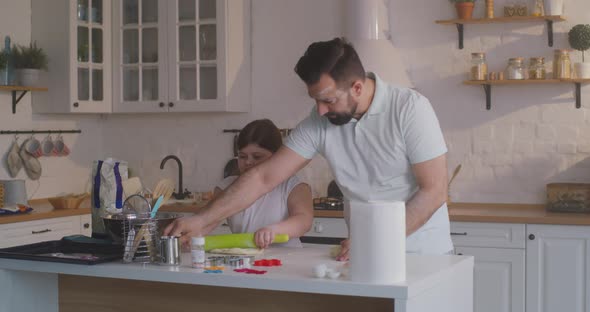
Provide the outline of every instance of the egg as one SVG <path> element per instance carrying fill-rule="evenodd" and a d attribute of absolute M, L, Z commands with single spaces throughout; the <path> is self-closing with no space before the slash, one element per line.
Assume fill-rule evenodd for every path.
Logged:
<path fill-rule="evenodd" d="M 325 264 L 321 264 L 319 265 L 318 265 L 313 268 L 313 272 L 314 276 L 318 278 L 322 278 L 326 276 L 327 271 L 327 267 Z"/>

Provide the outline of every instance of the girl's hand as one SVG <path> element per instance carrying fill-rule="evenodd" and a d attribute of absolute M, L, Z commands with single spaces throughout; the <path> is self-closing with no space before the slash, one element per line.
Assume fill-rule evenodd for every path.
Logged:
<path fill-rule="evenodd" d="M 254 236 L 255 242 L 258 247 L 263 249 L 269 247 L 273 241 L 275 237 L 275 233 L 272 227 L 265 227 L 256 231 Z"/>

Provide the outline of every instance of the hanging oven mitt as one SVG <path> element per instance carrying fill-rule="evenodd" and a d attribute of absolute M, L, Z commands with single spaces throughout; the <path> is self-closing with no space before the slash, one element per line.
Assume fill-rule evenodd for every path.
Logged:
<path fill-rule="evenodd" d="M 15 178 L 23 166 L 22 161 L 19 155 L 19 149 L 17 141 L 15 140 L 7 154 L 6 159 L 6 164 L 10 177 Z"/>
<path fill-rule="evenodd" d="M 42 171 L 41 165 L 38 159 L 36 158 L 26 150 L 27 140 L 21 146 L 19 153 L 21 159 L 26 173 L 31 180 L 37 180 L 40 178 Z"/>

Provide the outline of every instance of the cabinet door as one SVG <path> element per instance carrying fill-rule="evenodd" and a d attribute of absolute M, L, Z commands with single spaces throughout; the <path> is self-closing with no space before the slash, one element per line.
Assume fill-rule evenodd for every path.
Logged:
<path fill-rule="evenodd" d="M 187 112 L 194 111 L 216 111 L 223 110 L 225 98 L 223 90 L 225 90 L 225 32 L 226 0 L 173 0 L 168 2 L 168 37 L 169 99 L 172 104 L 171 111 Z"/>
<path fill-rule="evenodd" d="M 457 247 L 454 251 L 458 254 L 474 256 L 475 263 L 474 270 L 474 312 L 525 312 L 525 251 L 520 249 L 487 248 L 465 247 Z"/>
<path fill-rule="evenodd" d="M 53 218 L 49 219 L 5 224 L 0 226 L 0 248 L 16 246 L 35 243 L 52 240 L 58 240 L 65 236 L 77 234 L 80 234 L 80 216 L 70 216 L 72 217 Z"/>
<path fill-rule="evenodd" d="M 111 80 L 112 75 L 111 60 L 111 0 L 70 0 L 70 18 L 72 22 L 70 29 L 70 69 L 71 85 L 70 92 L 72 112 L 89 113 L 107 113 L 112 111 Z"/>
<path fill-rule="evenodd" d="M 526 272 L 527 280 L 527 312 L 567 311 L 572 312 L 590 312 L 590 227 L 582 226 L 534 225 L 527 225 L 527 231 L 528 237 L 526 250 L 527 254 Z"/>
<path fill-rule="evenodd" d="M 116 112 L 157 112 L 168 111 L 167 68 L 166 38 L 167 32 L 167 1 L 147 0 L 121 0 L 116 2 L 113 15 L 115 28 L 114 35 L 115 46 L 113 67 L 114 71 L 114 104 Z"/>

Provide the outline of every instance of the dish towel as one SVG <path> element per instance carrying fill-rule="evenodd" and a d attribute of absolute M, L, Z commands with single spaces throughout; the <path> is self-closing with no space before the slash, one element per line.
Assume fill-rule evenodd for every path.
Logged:
<path fill-rule="evenodd" d="M 19 155 L 19 147 L 17 142 L 15 141 L 12 145 L 10 149 L 7 154 L 6 161 L 7 168 L 9 173 L 10 177 L 15 178 L 19 172 L 22 168 L 22 161 Z"/>
<path fill-rule="evenodd" d="M 25 141 L 21 146 L 19 153 L 21 159 L 24 166 L 25 171 L 31 180 L 38 180 L 41 176 L 42 170 L 41 165 L 38 159 L 28 152 L 25 147 L 28 141 Z"/>

